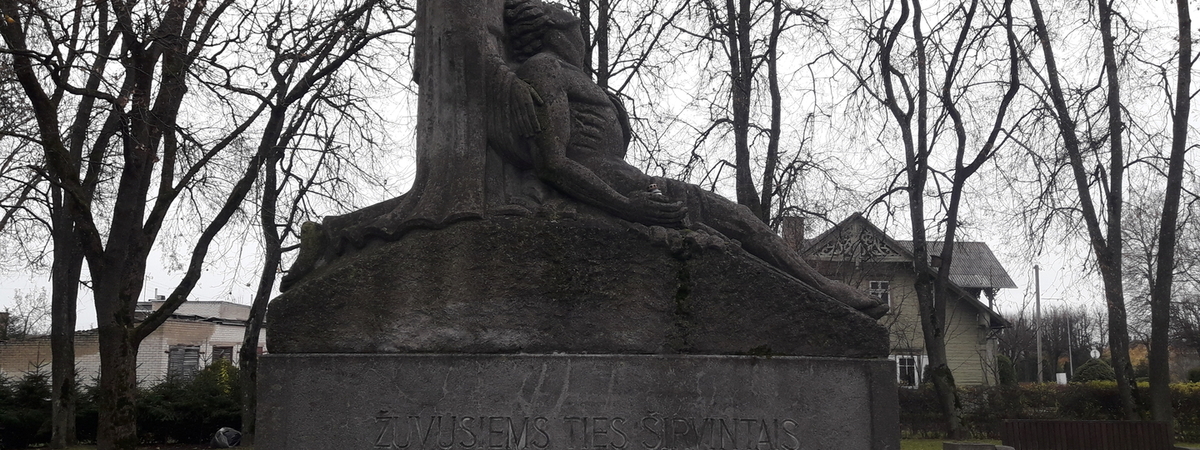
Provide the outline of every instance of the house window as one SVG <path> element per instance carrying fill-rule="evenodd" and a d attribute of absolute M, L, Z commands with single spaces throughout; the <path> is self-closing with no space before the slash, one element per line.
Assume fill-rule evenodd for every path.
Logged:
<path fill-rule="evenodd" d="M 869 281 L 869 293 L 872 295 L 885 302 L 891 307 L 890 296 L 889 292 L 890 282 L 888 281 Z"/>
<path fill-rule="evenodd" d="M 172 345 L 168 352 L 168 369 L 167 373 L 168 377 L 192 378 L 199 369 L 199 360 L 200 350 L 199 346 L 193 345 Z"/>
<path fill-rule="evenodd" d="M 897 374 L 897 382 L 900 387 L 915 388 L 919 386 L 927 361 L 924 356 L 912 355 L 898 355 L 890 358 L 896 362 Z"/>
<path fill-rule="evenodd" d="M 220 360 L 232 363 L 233 361 L 233 346 L 222 346 L 220 347 L 213 347 L 213 362 Z"/>

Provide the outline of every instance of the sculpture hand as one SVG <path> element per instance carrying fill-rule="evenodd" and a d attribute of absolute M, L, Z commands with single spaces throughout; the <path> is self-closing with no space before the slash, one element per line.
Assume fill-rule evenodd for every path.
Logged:
<path fill-rule="evenodd" d="M 519 136 L 528 137 L 541 132 L 542 128 L 537 116 L 537 107 L 545 104 L 537 92 L 523 80 L 514 79 L 511 86 L 508 104 L 509 116 L 514 130 Z"/>
<path fill-rule="evenodd" d="M 863 291 L 842 283 L 836 282 L 830 282 L 822 289 L 825 293 L 838 300 L 866 314 L 874 319 L 878 319 L 884 316 L 889 309 L 889 305 L 885 302 Z"/>
<path fill-rule="evenodd" d="M 683 206 L 682 202 L 673 202 L 663 195 L 646 192 L 634 192 L 628 196 L 629 201 L 626 219 L 648 225 L 680 225 L 685 218 L 687 211 Z"/>

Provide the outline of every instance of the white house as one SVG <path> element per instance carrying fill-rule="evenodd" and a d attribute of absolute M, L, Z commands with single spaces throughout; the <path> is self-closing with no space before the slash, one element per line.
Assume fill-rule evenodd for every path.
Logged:
<path fill-rule="evenodd" d="M 189 376 L 215 360 L 225 359 L 237 366 L 250 306 L 220 301 L 186 301 L 159 328 L 144 339 L 139 346 L 137 375 L 139 383 L 151 385 L 160 382 L 169 375 Z M 0 375 L 13 378 L 33 370 L 49 371 L 51 358 L 49 336 L 28 339 L 0 341 Z M 76 367 L 79 383 L 92 384 L 99 376 L 99 360 L 98 337 L 96 330 L 77 331 L 75 339 Z M 136 315 L 140 318 L 161 307 L 165 300 L 160 297 L 153 300 L 138 303 Z M 265 352 L 265 329 L 260 331 L 258 353 Z"/>

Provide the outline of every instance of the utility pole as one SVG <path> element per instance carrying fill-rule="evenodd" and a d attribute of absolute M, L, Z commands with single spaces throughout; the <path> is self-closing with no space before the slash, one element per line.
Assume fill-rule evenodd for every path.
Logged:
<path fill-rule="evenodd" d="M 1043 372 L 1042 349 L 1042 324 L 1040 298 L 1040 280 L 1039 265 L 1034 265 L 1035 277 L 1035 302 L 1036 308 L 1035 317 L 1037 364 L 1037 380 L 1039 383 L 1044 382 Z"/>
<path fill-rule="evenodd" d="M 1066 316 L 1067 322 L 1067 336 L 1068 340 L 1067 345 L 1068 358 L 1070 377 L 1074 377 L 1074 369 L 1072 349 L 1072 335 L 1071 330 L 1072 316 L 1069 312 Z"/>

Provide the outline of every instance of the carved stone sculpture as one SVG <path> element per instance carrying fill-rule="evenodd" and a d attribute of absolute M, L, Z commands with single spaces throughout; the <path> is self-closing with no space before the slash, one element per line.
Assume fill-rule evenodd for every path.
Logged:
<path fill-rule="evenodd" d="M 301 254 L 283 282 L 284 295 L 271 306 L 272 351 L 511 351 L 750 352 L 757 348 L 794 354 L 877 356 L 886 354 L 886 336 L 872 319 L 885 313 L 888 307 L 867 294 L 817 274 L 747 209 L 700 187 L 675 180 L 649 176 L 624 161 L 630 138 L 629 120 L 620 101 L 593 82 L 583 64 L 584 44 L 577 19 L 560 7 L 537 0 L 488 0 L 446 3 L 462 11 L 432 13 L 430 2 L 418 2 L 417 80 L 420 85 L 417 172 L 414 188 L 403 196 L 305 228 Z M 333 299 L 329 308 L 373 325 L 333 318 L 345 339 L 329 341 L 327 317 L 305 319 L 300 311 Z M 690 314 L 721 322 L 721 308 L 739 308 L 718 331 L 691 321 Z M 369 300 L 371 307 L 357 308 L 355 297 L 388 297 L 392 300 Z M 613 324 L 605 331 L 587 330 L 596 319 Z M 611 310 L 619 305 L 645 314 L 629 316 Z M 598 303 L 581 307 L 563 306 L 580 298 Z M 754 341 L 759 332 L 762 346 L 748 347 L 732 340 Z M 509 317 L 511 322 L 489 325 L 488 317 Z M 838 323 L 789 327 L 807 320 Z M 608 312 L 633 323 L 600 318 Z M 576 324 L 569 315 L 580 312 L 587 320 Z M 416 312 L 400 318 L 394 309 Z M 833 331 L 838 326 L 853 326 L 853 331 Z M 481 284 L 463 290 L 456 283 Z M 765 317 L 782 313 L 779 323 Z M 561 317 L 539 318 L 539 311 Z M 756 323 L 772 323 L 756 331 Z"/>
<path fill-rule="evenodd" d="M 558 7 L 535 0 L 417 0 L 416 73 L 419 84 L 416 181 L 408 194 L 352 213 L 303 226 L 302 250 L 268 312 L 267 347 L 259 369 L 256 445 L 263 450 L 312 450 L 334 448 L 402 448 L 410 450 L 681 449 L 897 449 L 899 434 L 894 362 L 888 360 L 888 331 L 873 318 L 887 309 L 870 296 L 819 276 L 744 208 L 690 184 L 647 176 L 623 160 L 631 136 L 622 103 L 595 84 L 581 67 L 582 41 L 577 20 Z"/>

